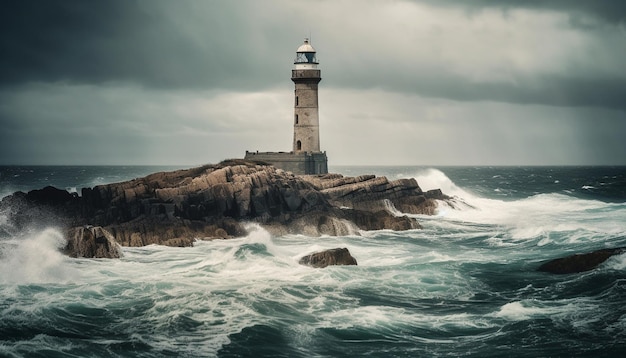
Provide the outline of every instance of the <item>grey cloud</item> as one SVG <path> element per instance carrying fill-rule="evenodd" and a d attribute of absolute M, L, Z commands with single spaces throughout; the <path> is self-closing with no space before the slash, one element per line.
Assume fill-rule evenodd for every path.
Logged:
<path fill-rule="evenodd" d="M 324 50 L 333 56 L 331 63 L 324 63 L 325 85 L 346 88 L 379 88 L 400 93 L 411 92 L 422 96 L 467 101 L 498 101 L 510 103 L 625 109 L 626 78 L 621 60 L 626 54 L 626 31 L 622 25 L 604 23 L 600 26 L 573 25 L 571 18 L 590 14 L 578 23 L 593 24 L 589 19 L 610 8 L 618 15 L 626 9 L 626 2 L 609 2 L 605 5 L 585 5 L 598 2 L 571 1 L 573 7 L 567 7 L 568 1 L 435 1 L 413 1 L 427 6 L 406 7 L 400 2 L 391 3 L 385 10 L 395 7 L 414 17 L 398 15 L 392 20 L 374 22 L 375 14 L 368 13 L 361 18 L 342 20 L 348 26 L 364 32 L 364 36 L 354 41 L 354 34 L 336 33 L 339 43 L 330 42 Z M 531 11 L 506 14 L 481 9 L 526 9 Z M 357 21 L 372 23 L 367 27 L 358 27 Z M 466 11 L 472 12 L 472 16 L 465 16 Z"/>
<path fill-rule="evenodd" d="M 350 0 L 342 2 L 277 0 L 204 1 L 124 0 L 96 1 L 74 0 L 5 0 L 0 6 L 0 163 L 76 164 L 161 164 L 200 163 L 243 154 L 243 150 L 284 150 L 290 148 L 292 85 L 289 78 L 295 47 L 312 30 L 324 79 L 320 87 L 320 106 L 324 148 L 334 163 L 348 164 L 357 160 L 384 162 L 390 156 L 400 163 L 423 161 L 457 164 L 539 164 L 623 164 L 626 103 L 626 79 L 621 62 L 626 55 L 624 20 L 626 1 L 442 0 L 400 1 Z"/>
<path fill-rule="evenodd" d="M 283 138 L 286 149 L 290 143 L 290 97 L 264 90 L 257 95 L 213 91 L 181 90 L 176 91 L 150 90 L 139 86 L 99 85 L 34 84 L 21 86 L 18 90 L 0 90 L 0 163 L 13 164 L 24 162 L 35 164 L 180 164 L 203 163 L 241 155 L 247 149 L 251 150 L 263 147 L 262 143 L 279 143 Z M 260 111 L 264 120 L 250 121 L 259 117 Z"/>
<path fill-rule="evenodd" d="M 491 101 L 522 104 L 538 104 L 570 107 L 596 107 L 626 110 L 626 102 L 623 97 L 626 92 L 626 79 L 618 78 L 588 78 L 574 74 L 570 76 L 556 75 L 544 76 L 540 78 L 520 78 L 514 83 L 497 82 L 493 83 L 471 81 L 464 77 L 443 71 L 436 74 L 418 73 L 407 73 L 369 69 L 356 76 L 347 76 L 339 71 L 326 74 L 330 78 L 346 87 L 367 88 L 380 88 L 388 91 L 401 92 L 410 92 L 427 97 L 444 98 L 461 101 Z"/>
<path fill-rule="evenodd" d="M 74 83 L 132 82 L 153 87 L 196 87 L 257 88 L 266 86 L 280 69 L 271 67 L 270 59 L 251 43 L 254 39 L 250 32 L 254 26 L 247 21 L 248 16 L 255 16 L 239 10 L 234 2 L 206 2 L 196 1 L 174 2 L 127 0 L 96 1 L 64 0 L 33 1 L 29 0 L 11 0 L 2 2 L 0 14 L 0 46 L 3 54 L 0 58 L 0 85 L 6 86 L 27 82 L 54 82 L 63 81 Z M 256 55 L 245 51 L 256 51 Z"/>
<path fill-rule="evenodd" d="M 479 10 L 485 8 L 499 8 L 504 10 L 513 9 L 525 9 L 552 10 L 564 12 L 577 15 L 584 14 L 595 16 L 610 22 L 616 23 L 623 22 L 626 18 L 626 2 L 621 0 L 602 0 L 598 1 L 590 0 L 522 0 L 475 0 L 471 1 L 459 0 L 446 1 L 434 0 L 416 0 L 417 2 L 426 3 L 436 6 L 442 6 L 446 7 L 451 6 L 457 7 L 459 6 L 471 11 Z"/>
<path fill-rule="evenodd" d="M 327 17 L 299 13 L 299 6 L 281 2 L 231 1 L 180 1 L 176 2 L 131 0 L 94 1 L 72 0 L 58 1 L 9 0 L 4 2 L 0 14 L 0 86 L 12 86 L 28 82 L 65 82 L 83 84 L 130 82 L 149 87 L 168 89 L 193 88 L 208 88 L 241 91 L 266 89 L 284 82 L 288 75 L 290 58 L 302 34 L 287 33 L 284 29 L 297 29 L 305 23 L 319 27 L 325 46 L 320 48 L 325 76 L 324 86 L 356 88 L 378 87 L 400 92 L 409 91 L 425 96 L 468 101 L 482 100 L 560 105 L 591 106 L 626 109 L 626 103 L 619 98 L 626 90 L 626 78 L 602 74 L 603 66 L 571 68 L 568 74 L 545 74 L 536 79 L 532 74 L 520 74 L 515 83 L 476 81 L 454 71 L 454 65 L 439 64 L 436 57 L 417 58 L 431 63 L 412 67 L 403 66 L 397 54 L 386 52 L 361 53 L 363 44 L 346 40 L 350 35 L 344 35 L 332 14 Z M 422 0 L 432 6 L 460 7 L 473 10 L 485 8 L 525 8 L 538 10 L 547 9 L 571 12 L 585 12 L 612 19 L 621 19 L 626 11 L 626 2 L 622 1 L 449 1 Z M 607 42 L 604 33 L 590 31 L 590 35 Z M 360 15 L 356 11 L 355 18 L 342 21 L 348 28 Z M 458 48 L 459 60 L 466 49 Z M 354 56 L 363 57 L 362 61 L 354 63 Z M 624 45 L 624 40 L 615 43 L 617 48 Z M 383 22 L 377 31 L 385 31 Z M 337 10 L 347 12 L 337 3 Z M 324 26 L 329 26 L 334 30 L 325 31 Z M 587 58 L 598 53 L 586 53 Z M 399 47 L 405 39 L 398 39 Z"/>
<path fill-rule="evenodd" d="M 366 164 L 370 162 L 396 164 L 400 163 L 466 165 L 549 165 L 557 163 L 563 165 L 623 165 L 626 157 L 626 147 L 622 143 L 626 127 L 623 112 L 612 110 L 592 108 L 573 108 L 535 105 L 520 105 L 491 102 L 464 102 L 436 99 L 418 99 L 406 95 L 398 99 L 394 95 L 377 92 L 363 95 L 363 101 L 369 103 L 375 99 L 386 103 L 382 112 L 374 103 L 366 106 L 368 116 L 350 116 L 350 105 L 354 105 L 357 95 L 340 96 L 347 99 L 347 103 L 335 101 L 328 103 L 341 121 L 327 121 L 323 129 L 325 148 L 336 163 L 349 164 Z"/>

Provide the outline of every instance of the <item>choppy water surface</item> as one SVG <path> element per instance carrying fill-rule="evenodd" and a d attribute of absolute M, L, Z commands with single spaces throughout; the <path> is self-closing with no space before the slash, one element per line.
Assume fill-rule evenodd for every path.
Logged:
<path fill-rule="evenodd" d="M 302 236 L 273 237 L 260 228 L 251 224 L 249 237 L 224 241 L 198 242 L 194 248 L 146 247 L 125 249 L 121 260 L 72 259 L 57 253 L 64 240 L 57 228 L 18 233 L 0 219 L 0 356 L 16 357 L 155 356 L 291 357 L 364 356 L 455 357 L 620 356 L 626 349 L 626 255 L 614 256 L 594 271 L 571 275 L 553 275 L 536 272 L 537 266 L 546 259 L 608 247 L 626 246 L 625 168 L 577 168 L 578 177 L 566 168 L 377 168 L 376 174 L 398 177 L 416 177 L 423 189 L 440 188 L 466 203 L 453 208 L 442 204 L 436 217 L 418 216 L 425 229 L 405 232 L 380 231 L 351 236 L 314 238 Z M 297 264 L 299 257 L 317 250 L 347 246 L 360 265 L 314 269 Z M 348 175 L 373 172 L 372 168 L 336 168 Z"/>

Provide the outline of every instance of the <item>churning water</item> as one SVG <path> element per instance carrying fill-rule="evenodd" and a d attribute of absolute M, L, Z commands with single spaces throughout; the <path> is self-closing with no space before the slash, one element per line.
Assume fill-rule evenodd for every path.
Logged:
<path fill-rule="evenodd" d="M 122 260 L 68 258 L 57 251 L 65 243 L 59 229 L 16 232 L 0 212 L 0 357 L 152 357 L 156 356 L 231 357 L 397 357 L 535 357 L 539 356 L 616 357 L 626 352 L 626 254 L 612 257 L 595 270 L 581 274 L 553 275 L 535 271 L 543 260 L 604 248 L 626 246 L 626 168 L 526 167 L 462 167 L 440 168 L 393 167 L 331 168 L 346 175 L 373 173 L 393 178 L 415 177 L 423 189 L 439 188 L 459 201 L 454 207 L 441 203 L 436 216 L 417 216 L 424 229 L 402 232 L 378 231 L 340 237 L 273 236 L 252 223 L 247 237 L 225 241 L 197 242 L 194 248 L 151 247 L 125 248 Z M 299 258 L 313 251 L 346 246 L 357 260 L 359 266 L 341 266 L 316 269 L 298 265 Z M 38 170 L 34 168 L 3 167 L 0 190 L 41 188 L 41 175 L 32 183 L 10 175 L 17 170 Z M 86 172 L 77 183 L 68 167 L 47 167 L 47 172 L 66 179 L 49 184 L 68 189 L 102 177 L 87 178 L 97 167 L 83 167 Z M 146 173 L 115 167 L 109 167 L 104 174 L 122 180 Z"/>

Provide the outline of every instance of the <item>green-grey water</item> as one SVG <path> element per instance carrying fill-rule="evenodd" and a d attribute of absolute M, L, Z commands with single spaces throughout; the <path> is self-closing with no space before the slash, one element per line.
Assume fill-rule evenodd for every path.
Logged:
<path fill-rule="evenodd" d="M 339 167 L 330 169 L 349 175 L 372 173 L 391 177 L 415 177 L 423 189 L 440 188 L 460 202 L 454 208 L 441 203 L 436 216 L 417 216 L 424 229 L 401 232 L 386 231 L 358 232 L 342 237 L 273 236 L 252 223 L 247 238 L 197 243 L 192 249 L 151 246 L 125 249 L 121 260 L 70 259 L 57 251 L 65 243 L 58 228 L 16 232 L 0 213 L 0 357 L 152 357 L 169 356 L 202 357 L 464 357 L 616 357 L 626 351 L 626 255 L 615 256 L 591 272 L 568 275 L 552 275 L 535 271 L 541 262 L 556 257 L 608 247 L 626 247 L 626 167 L 461 167 L 439 168 L 401 167 Z M 142 175 L 153 168 L 45 167 L 49 184 L 65 188 L 80 187 L 91 180 L 118 181 Z M 333 247 L 348 247 L 359 265 L 314 269 L 297 264 L 302 255 Z M 41 167 L 2 167 L 1 193 L 42 187 Z M 77 180 L 77 170 L 85 170 Z M 22 179 L 26 172 L 32 179 Z"/>

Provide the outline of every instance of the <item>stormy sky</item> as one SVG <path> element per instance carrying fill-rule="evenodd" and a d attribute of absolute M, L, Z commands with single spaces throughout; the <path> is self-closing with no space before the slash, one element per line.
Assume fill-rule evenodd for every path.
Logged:
<path fill-rule="evenodd" d="M 317 50 L 323 77 L 319 92 L 321 145 L 331 165 L 395 165 L 626 165 L 626 1 L 550 0 L 331 0 L 179 0 L 118 0 L 96 1 L 72 0 L 4 0 L 0 4 L 0 164 L 146 164 L 197 165 L 243 156 L 246 150 L 290 151 L 293 126 L 293 84 L 290 79 L 296 49 L 308 36 Z"/>

